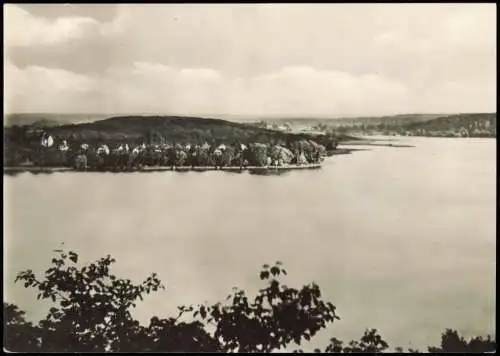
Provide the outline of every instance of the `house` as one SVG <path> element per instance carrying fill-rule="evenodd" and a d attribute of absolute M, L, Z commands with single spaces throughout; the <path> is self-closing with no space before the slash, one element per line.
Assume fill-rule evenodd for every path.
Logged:
<path fill-rule="evenodd" d="M 52 136 L 50 135 L 43 134 L 41 141 L 41 145 L 44 147 L 48 148 L 53 146 L 54 142 L 54 140 Z"/>

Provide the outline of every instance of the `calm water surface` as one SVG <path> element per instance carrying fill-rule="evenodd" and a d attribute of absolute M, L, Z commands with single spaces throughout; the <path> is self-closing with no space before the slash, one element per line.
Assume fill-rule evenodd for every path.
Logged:
<path fill-rule="evenodd" d="M 22 174 L 14 177 L 4 176 L 4 267 L 6 299 L 17 303 L 35 319 L 42 317 L 45 307 L 36 302 L 34 293 L 12 283 L 17 271 L 29 268 L 39 272 L 49 265 L 53 250 L 64 241 L 66 246 L 79 252 L 82 259 L 89 260 L 111 254 L 117 259 L 116 274 L 139 280 L 156 271 L 165 282 L 168 290 L 147 299 L 137 310 L 137 316 L 145 321 L 154 314 L 165 316 L 175 315 L 177 305 L 224 299 L 234 285 L 252 291 L 262 287 L 257 275 L 262 264 L 282 260 L 289 273 L 284 283 L 298 287 L 313 280 L 319 284 L 325 297 L 337 306 L 341 320 L 317 336 L 310 347 L 324 346 L 332 335 L 345 340 L 360 337 L 366 327 L 376 327 L 392 346 L 419 347 L 439 343 L 441 331 L 448 327 L 456 328 L 466 336 L 495 332 L 496 196 L 496 139 L 452 139 L 411 138 L 403 140 L 416 148 L 373 147 L 369 150 L 328 159 L 321 170 L 291 172 L 282 176 L 261 176 L 215 172 L 113 174 L 109 173 L 58 173 L 50 175 Z"/>

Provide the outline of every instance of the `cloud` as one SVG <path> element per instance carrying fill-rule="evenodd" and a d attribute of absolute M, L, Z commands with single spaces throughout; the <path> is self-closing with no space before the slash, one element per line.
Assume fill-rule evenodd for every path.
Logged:
<path fill-rule="evenodd" d="M 423 108 L 424 104 L 428 112 L 446 112 L 450 113 L 469 112 L 496 112 L 496 84 L 491 84 L 486 86 L 482 83 L 466 83 L 451 80 L 426 89 L 421 95 L 419 100 L 421 105 L 416 108 Z"/>
<path fill-rule="evenodd" d="M 453 111 L 469 111 L 474 108 L 468 106 L 470 101 L 483 101 L 484 88 L 456 83 L 446 83 L 440 86 L 430 87 L 420 95 L 403 83 L 378 75 L 364 75 L 354 76 L 345 72 L 318 70 L 307 66 L 287 67 L 279 71 L 248 78 L 237 78 L 225 77 L 213 69 L 201 68 L 186 68 L 178 69 L 160 64 L 138 62 L 130 67 L 112 67 L 102 76 L 90 77 L 64 71 L 37 67 L 29 67 L 22 70 L 10 64 L 6 69 L 7 101 L 11 110 L 41 112 L 50 111 L 63 112 L 67 111 L 125 113 L 133 112 L 215 116 L 220 115 L 267 116 L 317 116 L 324 117 L 356 115 L 378 115 L 408 112 Z M 482 109 L 494 104 L 494 87 L 489 87 L 489 100 Z"/>
<path fill-rule="evenodd" d="M 45 19 L 33 17 L 30 13 L 17 6 L 9 5 L 4 6 L 5 15 L 4 13 L 5 44 L 7 47 L 16 46 L 39 46 L 60 44 L 76 38 L 84 37 L 88 32 L 93 30 L 100 23 L 94 19 L 83 17 L 75 17 L 59 18 L 52 21 Z"/>
<path fill-rule="evenodd" d="M 24 97 L 23 109 L 33 111 L 52 105 L 55 111 L 86 108 L 86 112 L 107 111 L 114 112 L 147 111 L 186 114 L 214 114 L 321 116 L 370 115 L 401 112 L 458 111 L 494 111 L 496 100 L 496 16 L 494 5 L 412 4 L 399 5 L 377 4 L 301 4 L 203 5 L 125 4 L 113 9 L 115 16 L 103 22 L 87 16 L 91 11 L 64 12 L 62 16 L 38 16 L 12 5 L 6 14 L 7 56 L 15 73 L 26 81 L 24 92 L 6 87 L 10 98 Z M 59 76 L 64 83 L 81 83 L 67 86 L 65 94 L 56 84 L 45 86 L 44 98 L 61 96 L 74 98 L 72 104 L 53 99 L 51 104 L 28 98 L 32 88 L 44 86 L 36 81 L 55 81 Z M 28 30 L 20 35 L 13 31 L 22 25 Z"/>
<path fill-rule="evenodd" d="M 33 66 L 24 69 L 20 69 L 11 63 L 6 61 L 4 65 L 4 108 L 5 112 L 58 112 L 87 111 L 89 103 L 82 100 L 82 97 L 96 89 L 96 83 L 94 79 L 63 70 Z"/>
<path fill-rule="evenodd" d="M 458 7 L 452 15 L 445 19 L 443 25 L 444 33 L 443 40 L 447 43 L 456 46 L 467 46 L 473 48 L 478 48 L 490 45 L 496 41 L 496 32 L 494 28 L 496 25 L 496 11 L 488 4 L 478 4 L 472 7 L 470 3 L 469 6 Z"/>
<path fill-rule="evenodd" d="M 63 17 L 81 17 L 92 18 L 98 21 L 103 22 L 112 21 L 117 14 L 118 10 L 118 5 L 114 4 L 71 4 L 67 3 L 65 4 L 17 4 L 15 5 L 28 12 L 33 16 L 52 20 Z"/>

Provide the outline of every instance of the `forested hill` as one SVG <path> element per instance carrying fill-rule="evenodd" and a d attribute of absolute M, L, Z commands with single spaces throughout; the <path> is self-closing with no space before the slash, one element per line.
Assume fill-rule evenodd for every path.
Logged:
<path fill-rule="evenodd" d="M 60 137 L 64 137 L 74 142 L 84 141 L 89 143 L 96 142 L 140 142 L 145 141 L 189 143 L 205 143 L 261 142 L 266 143 L 293 141 L 303 139 L 310 139 L 314 136 L 306 134 L 296 134 L 280 132 L 257 127 L 251 125 L 233 122 L 224 120 L 192 117 L 152 116 L 120 116 L 98 121 L 87 123 L 46 127 L 43 129 L 48 133 Z M 336 140 L 351 139 L 346 136 L 337 136 Z"/>
<path fill-rule="evenodd" d="M 330 123 L 320 123 L 311 128 L 325 132 L 332 131 L 337 133 L 352 134 L 377 134 L 392 135 L 390 134 L 417 136 L 460 137 L 496 137 L 496 113 L 466 113 L 462 114 L 440 115 L 403 115 L 383 117 L 367 118 L 359 118 L 334 120 Z"/>
<path fill-rule="evenodd" d="M 422 129 L 428 131 L 432 131 L 465 130 L 472 131 L 476 130 L 481 131 L 485 130 L 488 131 L 494 129 L 496 133 L 496 113 L 479 113 L 475 114 L 462 114 L 446 116 L 423 122 L 415 122 L 411 123 L 406 126 L 409 129 Z"/>

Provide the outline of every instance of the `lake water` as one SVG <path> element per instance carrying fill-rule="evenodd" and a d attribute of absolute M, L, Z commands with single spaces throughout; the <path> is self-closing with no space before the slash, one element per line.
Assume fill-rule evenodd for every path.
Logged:
<path fill-rule="evenodd" d="M 308 347 L 325 346 L 332 335 L 346 341 L 359 338 L 367 327 L 377 328 L 391 346 L 417 347 L 423 350 L 426 345 L 439 345 L 441 331 L 448 327 L 457 329 L 466 336 L 495 333 L 496 207 L 496 139 L 403 138 L 402 143 L 414 144 L 414 148 L 373 147 L 369 150 L 328 159 L 320 170 L 290 172 L 281 176 L 262 176 L 216 172 L 110 174 L 106 173 L 57 173 L 49 175 L 22 174 L 14 177 L 4 175 L 4 268 L 6 300 L 17 302 L 32 318 L 40 318 L 46 307 L 36 301 L 34 292 L 12 284 L 16 272 L 30 268 L 39 272 L 48 266 L 54 249 L 64 242 L 66 247 L 76 250 L 85 262 L 111 253 L 117 260 L 114 269 L 119 276 L 141 279 L 156 271 L 167 285 L 167 290 L 147 299 L 137 310 L 137 316 L 145 321 L 154 314 L 161 316 L 175 315 L 177 305 L 224 299 L 235 285 L 252 292 L 262 286 L 257 274 L 262 264 L 281 260 L 288 271 L 285 283 L 296 288 L 314 280 L 322 288 L 323 296 L 335 304 L 342 320 L 320 333 Z"/>

